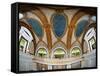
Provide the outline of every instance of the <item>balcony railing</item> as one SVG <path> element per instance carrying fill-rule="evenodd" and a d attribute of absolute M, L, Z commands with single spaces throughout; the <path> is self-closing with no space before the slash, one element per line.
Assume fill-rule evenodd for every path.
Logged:
<path fill-rule="evenodd" d="M 52 58 L 43 58 L 37 57 L 33 57 L 33 61 L 39 63 L 43 64 L 56 65 L 63 65 L 77 62 L 82 61 L 82 57 L 80 55 L 79 57 L 71 58 L 58 59 Z"/>
<path fill-rule="evenodd" d="M 33 56 L 33 61 L 37 63 L 45 64 L 50 65 L 63 65 L 70 64 L 78 62 L 82 62 L 81 61 L 85 59 L 83 58 L 90 56 L 91 54 L 95 54 L 95 52 L 93 52 L 89 54 L 85 54 L 81 56 L 68 58 L 59 59 L 55 58 L 45 58 Z"/>

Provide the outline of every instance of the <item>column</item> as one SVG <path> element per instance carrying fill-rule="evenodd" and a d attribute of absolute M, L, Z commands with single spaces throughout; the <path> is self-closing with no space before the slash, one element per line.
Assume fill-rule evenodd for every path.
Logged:
<path fill-rule="evenodd" d="M 67 64 L 66 68 L 69 69 L 71 69 L 71 64 Z"/>
<path fill-rule="evenodd" d="M 85 67 L 85 61 L 83 60 L 79 62 L 81 62 L 81 68 Z"/>
<path fill-rule="evenodd" d="M 48 70 L 52 70 L 52 65 L 48 65 Z"/>

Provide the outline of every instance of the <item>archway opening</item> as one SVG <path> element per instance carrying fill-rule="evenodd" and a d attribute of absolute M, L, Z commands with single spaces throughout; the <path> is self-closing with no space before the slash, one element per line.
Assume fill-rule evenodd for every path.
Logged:
<path fill-rule="evenodd" d="M 47 57 L 47 52 L 45 48 L 39 48 L 37 54 L 38 57 Z"/>
<path fill-rule="evenodd" d="M 23 36 L 20 38 L 20 41 L 19 50 L 23 52 L 26 52 L 26 49 L 28 42 Z"/>
<path fill-rule="evenodd" d="M 88 28 L 84 34 L 83 38 L 83 50 L 85 50 L 86 46 L 84 46 L 85 43 L 87 43 L 87 48 L 88 46 L 87 50 L 88 51 L 83 53 L 86 53 L 92 51 L 96 49 L 96 32 L 94 27 L 89 27 L 91 28 Z"/>
<path fill-rule="evenodd" d="M 74 47 L 71 52 L 71 57 L 73 57 L 80 56 L 81 52 L 80 48 L 76 47 Z"/>
<path fill-rule="evenodd" d="M 65 58 L 66 54 L 65 56 L 65 51 L 63 49 L 59 48 L 57 48 L 54 53 L 54 54 L 53 58 L 57 58 L 60 59 Z"/>

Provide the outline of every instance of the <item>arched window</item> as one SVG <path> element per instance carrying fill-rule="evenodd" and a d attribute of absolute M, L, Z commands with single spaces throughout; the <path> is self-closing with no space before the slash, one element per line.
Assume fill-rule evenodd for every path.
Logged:
<path fill-rule="evenodd" d="M 87 25 L 88 25 L 88 21 L 87 20 L 84 20 L 80 21 L 77 25 L 76 30 L 75 34 L 76 32 L 76 37 L 80 37 L 80 36 L 84 30 Z"/>
<path fill-rule="evenodd" d="M 21 37 L 24 37 L 28 42 L 27 41 L 26 51 L 28 52 L 32 51 L 31 52 L 32 55 L 34 53 L 35 54 L 34 52 L 36 47 L 34 46 L 36 46 L 36 42 L 34 34 L 29 25 L 28 25 L 24 22 L 23 21 L 19 21 L 20 30 L 19 33 L 19 39 L 20 41 Z M 32 44 L 32 49 L 29 50 L 28 47 L 29 49 L 29 43 L 32 42 L 33 46 Z"/>
<path fill-rule="evenodd" d="M 26 52 L 26 49 L 28 42 L 23 36 L 21 36 L 20 41 L 19 50 L 25 52 Z"/>
<path fill-rule="evenodd" d="M 78 47 L 74 47 L 71 52 L 71 57 L 80 56 L 81 52 L 81 51 Z"/>
<path fill-rule="evenodd" d="M 37 54 L 38 57 L 47 57 L 47 52 L 45 48 L 39 48 Z"/>
<path fill-rule="evenodd" d="M 87 42 L 87 43 L 88 47 L 87 45 L 88 49 L 87 51 L 89 52 L 92 51 L 96 49 L 96 36 L 95 27 L 91 25 L 91 26 L 88 27 L 85 32 L 83 36 L 83 44 L 86 42 Z M 85 49 L 84 45 L 83 45 L 83 49 Z"/>
<path fill-rule="evenodd" d="M 52 18 L 53 28 L 54 33 L 56 37 L 62 37 L 65 31 L 65 30 L 67 27 L 66 28 L 67 23 L 67 19 L 65 15 L 61 13 L 57 13 L 55 14 L 54 14 Z"/>
<path fill-rule="evenodd" d="M 60 48 L 57 48 L 54 52 L 54 56 L 52 57 L 56 58 L 60 58 L 58 59 L 65 58 L 65 54 L 66 55 L 64 50 Z"/>
<path fill-rule="evenodd" d="M 41 38 L 43 35 L 43 30 L 41 25 L 38 20 L 34 19 L 27 19 L 27 22 L 31 25 L 33 30 L 37 36 Z"/>
<path fill-rule="evenodd" d="M 94 37 L 91 37 L 89 40 L 89 44 L 91 48 L 91 50 L 97 49 L 96 48 L 96 41 Z"/>

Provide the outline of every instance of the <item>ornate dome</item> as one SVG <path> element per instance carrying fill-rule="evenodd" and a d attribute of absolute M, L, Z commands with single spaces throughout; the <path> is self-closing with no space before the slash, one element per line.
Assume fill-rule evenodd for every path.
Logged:
<path fill-rule="evenodd" d="M 20 46 L 21 47 L 25 48 L 23 49 L 25 53 L 30 53 L 28 54 L 32 55 L 33 61 L 36 69 L 39 70 L 60 69 L 64 69 L 79 68 L 88 67 L 89 64 L 90 66 L 91 67 L 95 67 L 95 58 L 93 60 L 94 63 L 88 64 L 89 61 L 85 60 L 87 59 L 91 61 L 91 56 L 95 57 L 96 48 L 96 15 L 92 12 L 96 12 L 92 10 L 88 11 L 89 9 L 88 10 L 84 8 L 80 9 L 78 8 L 72 9 L 74 8 L 63 8 L 62 10 L 54 8 L 52 8 L 46 7 L 48 8 L 42 7 L 44 8 L 38 7 L 33 9 L 29 7 L 27 7 L 31 9 L 29 10 L 28 11 L 26 7 L 24 12 L 23 13 L 21 8 L 21 14 L 23 14 L 24 13 L 23 18 L 19 19 L 19 23 L 21 28 L 19 32 L 19 36 Z M 27 29 L 22 29 L 23 27 Z"/>

